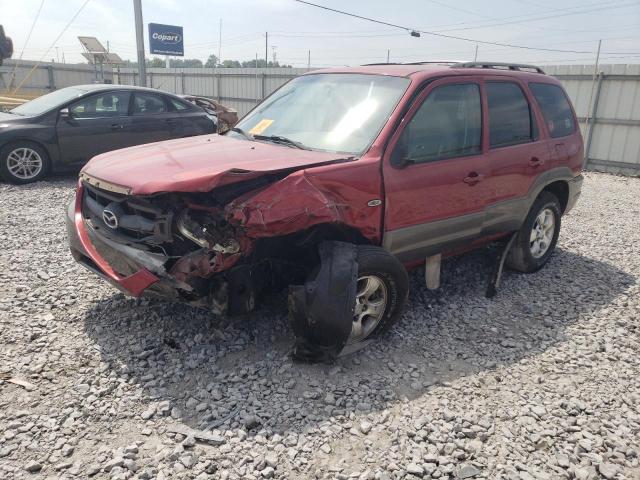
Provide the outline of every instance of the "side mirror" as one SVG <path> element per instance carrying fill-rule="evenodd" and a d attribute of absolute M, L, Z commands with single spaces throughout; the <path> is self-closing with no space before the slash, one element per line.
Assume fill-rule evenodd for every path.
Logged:
<path fill-rule="evenodd" d="M 71 113 L 68 108 L 64 108 L 59 111 L 60 116 L 60 119 L 63 120 L 68 121 L 72 119 L 73 117 Z"/>

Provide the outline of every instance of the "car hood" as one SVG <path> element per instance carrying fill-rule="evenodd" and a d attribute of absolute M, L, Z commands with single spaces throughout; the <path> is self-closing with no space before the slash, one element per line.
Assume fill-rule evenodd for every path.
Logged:
<path fill-rule="evenodd" d="M 94 185 L 140 195 L 171 191 L 176 192 L 206 192 L 216 187 L 249 179 L 268 173 L 297 169 L 354 159 L 343 154 L 302 150 L 281 145 L 237 139 L 213 134 L 160 142 L 117 150 L 96 156 L 82 169 L 81 177 Z"/>
<path fill-rule="evenodd" d="M 0 123 L 19 123 L 24 121 L 26 117 L 14 114 L 2 112 L 0 112 Z"/>

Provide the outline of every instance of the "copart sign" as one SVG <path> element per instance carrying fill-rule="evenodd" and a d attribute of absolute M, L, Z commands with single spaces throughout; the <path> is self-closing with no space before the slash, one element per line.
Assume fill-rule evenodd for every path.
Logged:
<path fill-rule="evenodd" d="M 149 32 L 149 36 L 150 54 L 156 54 L 178 56 L 184 56 L 183 26 L 176 26 L 150 23 L 148 24 Z"/>

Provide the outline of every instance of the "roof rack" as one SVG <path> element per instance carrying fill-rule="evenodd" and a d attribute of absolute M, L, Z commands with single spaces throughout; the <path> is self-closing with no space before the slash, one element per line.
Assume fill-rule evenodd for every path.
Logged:
<path fill-rule="evenodd" d="M 385 62 L 365 64 L 361 66 L 372 66 L 393 65 L 415 65 L 438 64 L 447 64 L 451 65 L 461 63 L 461 60 L 436 60 L 432 61 L 407 62 Z"/>
<path fill-rule="evenodd" d="M 537 73 L 544 74 L 546 73 L 539 67 L 534 65 L 524 64 L 519 64 L 499 62 L 462 62 L 460 63 L 456 63 L 452 65 L 452 68 L 484 68 L 489 69 L 493 68 L 498 69 L 505 69 L 517 71 L 528 70 L 532 70 Z"/>

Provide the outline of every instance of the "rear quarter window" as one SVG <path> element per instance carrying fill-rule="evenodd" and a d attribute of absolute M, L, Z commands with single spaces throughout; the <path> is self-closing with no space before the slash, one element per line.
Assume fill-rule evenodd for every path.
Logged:
<path fill-rule="evenodd" d="M 541 83 L 530 83 L 529 87 L 539 106 L 551 137 L 556 138 L 570 135 L 575 132 L 575 122 L 572 110 L 569 102 L 562 88 L 556 85 Z"/>

